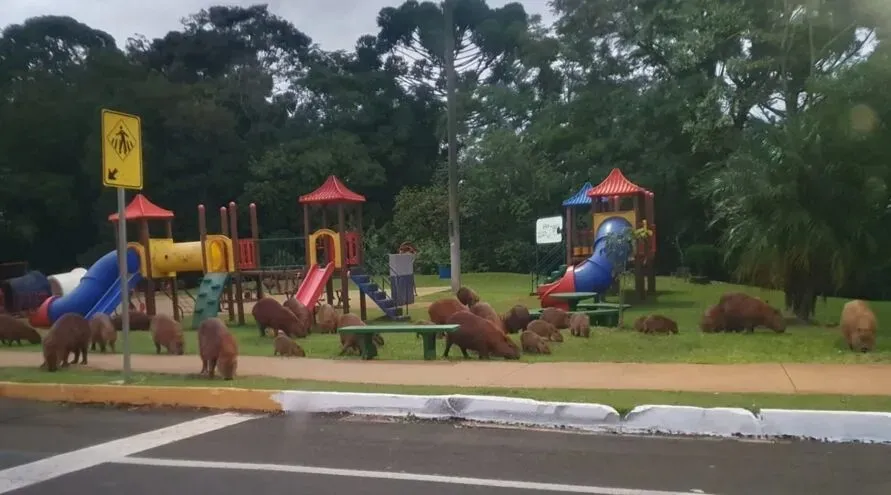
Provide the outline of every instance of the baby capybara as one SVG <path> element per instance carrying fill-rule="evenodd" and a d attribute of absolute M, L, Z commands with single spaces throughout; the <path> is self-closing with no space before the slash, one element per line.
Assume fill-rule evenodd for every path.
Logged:
<path fill-rule="evenodd" d="M 225 380 L 230 380 L 234 377 L 237 367 L 238 348 L 236 340 L 220 318 L 208 318 L 201 323 L 197 331 L 199 348 L 199 352 L 202 362 L 201 374 L 207 374 L 210 379 L 214 378 L 216 368 L 219 367 L 219 371 Z"/>
<path fill-rule="evenodd" d="M 283 304 L 283 306 L 291 311 L 297 318 L 300 324 L 299 331 L 294 337 L 302 338 L 306 336 L 310 333 L 314 320 L 313 312 L 302 303 L 294 298 L 287 298 Z"/>
<path fill-rule="evenodd" d="M 22 340 L 26 340 L 29 344 L 37 344 L 41 343 L 41 337 L 37 331 L 22 321 L 6 314 L 0 315 L 0 342 L 4 343 L 11 346 L 14 341 L 22 346 Z"/>
<path fill-rule="evenodd" d="M 500 330 L 506 333 L 503 321 L 496 311 L 488 303 L 482 302 L 478 302 L 469 308 L 472 313 L 490 321 Z"/>
<path fill-rule="evenodd" d="M 340 339 L 342 347 L 340 355 L 344 355 L 350 352 L 350 353 L 361 354 L 361 344 L 360 339 L 363 338 L 356 334 L 352 334 L 340 333 Z M 365 323 L 358 316 L 351 314 L 344 314 L 339 317 L 337 323 L 337 328 L 349 326 L 365 326 Z"/>
<path fill-rule="evenodd" d="M 146 313 L 134 310 L 128 311 L 129 317 L 129 330 L 146 331 L 150 329 L 151 319 Z M 121 315 L 116 315 L 110 319 L 114 326 L 115 330 L 119 331 L 122 330 L 122 319 Z"/>
<path fill-rule="evenodd" d="M 316 316 L 318 327 L 321 333 L 335 333 L 338 327 L 338 316 L 334 308 L 329 304 L 326 303 L 319 306 Z"/>
<path fill-rule="evenodd" d="M 457 330 L 446 335 L 446 344 L 443 357 L 447 357 L 452 345 L 457 345 L 465 358 L 469 357 L 468 350 L 476 351 L 481 359 L 488 359 L 492 356 L 501 357 L 508 359 L 519 359 L 520 355 L 518 346 L 510 340 L 508 336 L 496 328 L 487 320 L 467 311 L 458 311 L 450 316 L 444 324 L 456 324 L 460 326 Z"/>
<path fill-rule="evenodd" d="M 524 331 L 532 319 L 527 307 L 522 305 L 514 305 L 503 318 L 504 325 L 508 333 L 514 333 Z"/>
<path fill-rule="evenodd" d="M 184 337 L 180 323 L 166 315 L 157 315 L 152 319 L 151 328 L 151 334 L 153 342 L 156 348 L 156 353 L 160 354 L 162 347 L 166 348 L 169 354 L 180 355 L 184 355 Z"/>
<path fill-rule="evenodd" d="M 719 305 L 713 305 L 706 309 L 700 321 L 700 328 L 702 332 L 709 333 L 723 332 L 726 327 L 722 310 Z"/>
<path fill-rule="evenodd" d="M 719 306 L 723 315 L 726 329 L 730 331 L 737 331 L 744 330 L 751 334 L 757 326 L 764 326 L 773 330 L 778 333 L 785 332 L 786 322 L 780 311 L 770 306 L 760 299 L 743 293 L 727 293 L 720 299 Z"/>
<path fill-rule="evenodd" d="M 45 367 L 49 371 L 56 371 L 60 366 L 65 368 L 69 363 L 68 358 L 69 352 L 74 354 L 71 364 L 76 364 L 80 358 L 80 364 L 87 364 L 88 350 L 91 338 L 91 331 L 89 322 L 79 314 L 73 313 L 67 313 L 61 317 L 54 323 L 43 342 L 43 352 L 45 361 L 41 367 Z"/>
<path fill-rule="evenodd" d="M 433 302 L 428 308 L 428 315 L 433 323 L 438 325 L 445 324 L 450 316 L 459 311 L 468 311 L 468 307 L 455 298 L 445 298 Z"/>
<path fill-rule="evenodd" d="M 536 333 L 526 330 L 521 333 L 521 343 L 523 352 L 529 353 L 550 354 L 551 352 L 550 348 L 544 339 Z"/>
<path fill-rule="evenodd" d="M 875 345 L 877 326 L 877 320 L 874 313 L 866 302 L 861 300 L 852 300 L 845 304 L 842 311 L 840 321 L 840 325 L 844 338 L 850 349 L 854 351 L 867 352 L 872 350 Z"/>
<path fill-rule="evenodd" d="M 588 315 L 584 313 L 575 313 L 571 315 L 570 322 L 570 331 L 571 335 L 579 337 L 588 338 L 590 337 L 590 319 Z"/>
<path fill-rule="evenodd" d="M 540 319 L 532 321 L 527 327 L 527 330 L 537 334 L 545 339 L 558 342 L 563 342 L 563 337 L 559 330 L 552 323 Z"/>
<path fill-rule="evenodd" d="M 301 324 L 297 316 L 290 310 L 281 305 L 278 301 L 270 297 L 265 297 L 256 302 L 252 310 L 252 315 L 257 323 L 260 336 L 266 336 L 266 328 L 271 328 L 274 332 L 278 330 L 284 331 L 286 335 L 294 337 L 305 337 L 306 333 Z"/>
<path fill-rule="evenodd" d="M 275 339 L 273 340 L 274 356 L 277 355 L 287 357 L 305 357 L 305 350 L 285 334 L 283 330 L 278 330 Z"/>
<path fill-rule="evenodd" d="M 110 348 L 112 352 L 116 352 L 115 345 L 117 337 L 117 333 L 109 316 L 103 313 L 96 313 L 90 318 L 89 323 L 91 330 L 91 345 L 90 350 L 95 351 L 98 347 L 101 352 L 105 353 L 107 348 Z"/>
<path fill-rule="evenodd" d="M 561 308 L 551 307 L 543 308 L 540 318 L 542 320 L 552 324 L 558 329 L 564 329 L 570 327 L 570 314 Z"/>
<path fill-rule="evenodd" d="M 476 292 L 471 288 L 462 286 L 456 293 L 456 297 L 460 302 L 466 306 L 470 307 L 478 303 L 480 299 Z"/>
<path fill-rule="evenodd" d="M 677 334 L 678 330 L 677 323 L 673 320 L 665 316 L 656 314 L 657 315 L 650 315 L 645 318 L 643 322 L 643 332 L 649 334 Z"/>

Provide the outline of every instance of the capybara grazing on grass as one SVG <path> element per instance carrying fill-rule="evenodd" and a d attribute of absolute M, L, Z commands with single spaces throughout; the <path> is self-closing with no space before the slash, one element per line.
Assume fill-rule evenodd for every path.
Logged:
<path fill-rule="evenodd" d="M 588 315 L 584 313 L 573 313 L 570 318 L 570 331 L 571 335 L 579 337 L 588 338 L 590 337 L 590 319 Z"/>
<path fill-rule="evenodd" d="M 233 380 L 237 367 L 238 348 L 236 340 L 222 320 L 218 318 L 208 318 L 201 323 L 197 331 L 199 351 L 202 362 L 201 374 L 207 374 L 209 378 L 214 379 L 216 367 L 219 367 L 219 372 L 225 380 Z"/>
<path fill-rule="evenodd" d="M 525 330 L 521 334 L 520 338 L 523 352 L 529 353 L 546 354 L 550 354 L 551 352 L 550 348 L 545 340 L 535 332 L 529 330 Z"/>
<path fill-rule="evenodd" d="M 273 340 L 274 356 L 277 355 L 287 357 L 305 357 L 305 350 L 285 334 L 283 330 L 278 330 L 275 339 Z"/>
<path fill-rule="evenodd" d="M 153 342 L 156 348 L 156 353 L 160 354 L 162 347 L 166 348 L 169 354 L 180 355 L 184 355 L 184 337 L 180 323 L 166 315 L 157 315 L 152 319 L 151 328 L 151 333 Z"/>
<path fill-rule="evenodd" d="M 460 302 L 466 306 L 470 307 L 478 303 L 480 299 L 476 292 L 471 288 L 462 286 L 456 293 L 456 297 Z"/>
<path fill-rule="evenodd" d="M 15 342 L 22 346 L 22 339 L 31 344 L 37 344 L 41 343 L 41 338 L 39 334 L 36 330 L 25 323 L 7 314 L 2 314 L 0 317 L 0 342 L 4 343 L 10 346 Z"/>
<path fill-rule="evenodd" d="M 866 302 L 861 300 L 853 300 L 846 303 L 843 307 L 840 322 L 841 330 L 846 342 L 852 351 L 867 352 L 873 350 L 875 343 L 877 327 L 877 320 L 874 313 Z"/>
<path fill-rule="evenodd" d="M 785 332 L 786 322 L 780 311 L 770 306 L 760 299 L 743 293 L 727 293 L 720 300 L 719 305 L 724 318 L 725 328 L 730 331 L 739 331 L 744 330 L 751 334 L 757 326 L 764 326 L 773 330 L 778 333 Z"/>
<path fill-rule="evenodd" d="M 506 313 L 503 319 L 504 325 L 508 333 L 514 333 L 524 331 L 532 319 L 527 307 L 522 305 L 515 305 Z"/>
<path fill-rule="evenodd" d="M 467 311 L 458 311 L 447 319 L 446 324 L 456 324 L 460 326 L 457 330 L 446 335 L 446 344 L 443 357 L 447 357 L 452 345 L 457 345 L 465 358 L 469 357 L 467 350 L 478 352 L 480 359 L 488 359 L 492 356 L 501 357 L 508 359 L 519 359 L 519 348 L 511 341 L 507 335 L 496 328 L 487 320 Z"/>
<path fill-rule="evenodd" d="M 283 304 L 283 306 L 291 311 L 297 318 L 300 325 L 297 332 L 294 337 L 302 338 L 306 336 L 310 333 L 314 320 L 314 316 L 311 310 L 299 301 L 293 298 L 287 298 Z"/>
<path fill-rule="evenodd" d="M 45 367 L 48 371 L 56 371 L 60 366 L 65 368 L 69 363 L 68 358 L 69 352 L 74 354 L 71 364 L 76 364 L 80 358 L 80 364 L 88 364 L 88 350 L 91 338 L 91 330 L 89 322 L 80 315 L 75 313 L 67 313 L 59 318 L 53 325 L 43 342 L 43 352 L 45 361 L 41 367 Z"/>
<path fill-rule="evenodd" d="M 433 323 L 438 325 L 445 324 L 451 315 L 460 311 L 468 311 L 468 307 L 455 298 L 445 298 L 433 302 L 428 308 L 428 315 Z"/>
<path fill-rule="evenodd" d="M 643 332 L 649 334 L 677 334 L 678 330 L 677 323 L 673 320 L 662 315 L 657 314 L 647 316 L 642 323 L 643 327 Z"/>
<path fill-rule="evenodd" d="M 645 323 L 647 316 L 641 316 L 636 319 L 633 323 L 633 329 L 636 331 L 641 332 L 645 332 Z"/>
<path fill-rule="evenodd" d="M 527 326 L 527 330 L 537 334 L 541 337 L 548 340 L 559 342 L 563 342 L 563 337 L 559 330 L 554 325 L 547 321 L 539 319 L 533 321 Z"/>
<path fill-rule="evenodd" d="M 256 302 L 252 310 L 252 315 L 257 323 L 260 336 L 266 336 L 266 328 L 271 328 L 274 332 L 278 330 L 284 331 L 286 335 L 294 337 L 305 337 L 307 334 L 296 315 L 290 310 L 283 306 L 276 300 L 270 297 L 265 297 Z"/>
<path fill-rule="evenodd" d="M 335 333 L 338 327 L 338 316 L 334 308 L 329 304 L 326 303 L 319 306 L 316 316 L 318 327 L 321 333 Z"/>
<path fill-rule="evenodd" d="M 109 316 L 103 313 L 96 313 L 89 321 L 91 332 L 91 345 L 90 350 L 95 351 L 98 345 L 100 352 L 105 353 L 107 348 L 110 348 L 112 352 L 116 352 L 115 345 L 117 337 L 117 333 Z"/>
<path fill-rule="evenodd" d="M 496 311 L 488 303 L 482 302 L 478 302 L 469 308 L 472 313 L 490 321 L 500 330 L 506 333 L 506 330 L 503 321 Z"/>
<path fill-rule="evenodd" d="M 724 320 L 723 311 L 719 305 L 713 305 L 706 309 L 702 316 L 700 323 L 700 328 L 702 332 L 711 333 L 721 332 L 725 330 L 726 326 Z"/>
<path fill-rule="evenodd" d="M 146 331 L 150 329 L 151 319 L 146 313 L 134 310 L 128 310 L 129 318 L 129 326 L 130 330 L 142 331 Z M 119 331 L 122 330 L 122 316 L 119 314 L 112 317 L 111 320 L 114 326 L 115 330 Z"/>
<path fill-rule="evenodd" d="M 340 337 L 342 348 L 340 355 L 344 355 L 349 351 L 354 351 L 358 354 L 362 353 L 360 340 L 362 337 L 356 334 L 348 334 L 340 333 Z M 357 315 L 349 314 L 344 314 L 339 317 L 337 324 L 338 329 L 343 327 L 352 326 L 365 326 L 365 323 Z M 380 334 L 373 334 L 372 339 L 373 343 L 377 346 L 384 346 L 384 340 Z"/>
<path fill-rule="evenodd" d="M 552 324 L 558 329 L 564 329 L 569 327 L 570 321 L 570 314 L 561 308 L 551 307 L 543 308 L 540 318 L 542 320 Z"/>

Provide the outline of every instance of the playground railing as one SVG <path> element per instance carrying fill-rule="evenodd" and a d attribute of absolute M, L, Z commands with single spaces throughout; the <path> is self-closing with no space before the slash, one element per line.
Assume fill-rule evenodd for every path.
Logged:
<path fill-rule="evenodd" d="M 297 269 L 305 266 L 305 249 L 306 237 L 283 237 L 281 238 L 266 238 L 254 240 L 256 244 L 257 264 L 254 269 L 278 270 Z"/>
<path fill-rule="evenodd" d="M 538 286 L 545 282 L 553 271 L 565 263 L 565 246 L 561 243 L 557 244 L 540 246 L 535 246 L 536 254 L 536 261 L 530 273 L 531 277 L 531 292 L 535 293 Z"/>
<path fill-rule="evenodd" d="M 397 276 L 410 275 L 410 273 L 401 273 L 391 265 L 387 263 L 371 261 L 366 259 L 366 269 L 373 282 L 377 284 L 383 290 L 395 301 L 397 300 L 393 291 L 394 289 L 390 281 L 390 276 Z M 408 315 L 408 303 L 395 306 L 403 308 L 403 314 Z M 413 295 L 417 295 L 416 289 Z"/>

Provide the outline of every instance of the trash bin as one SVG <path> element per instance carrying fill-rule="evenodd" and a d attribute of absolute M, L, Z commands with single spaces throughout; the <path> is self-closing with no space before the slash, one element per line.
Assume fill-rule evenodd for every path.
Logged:
<path fill-rule="evenodd" d="M 451 266 L 449 265 L 439 265 L 438 268 L 438 273 L 439 279 L 450 279 L 451 271 Z"/>
<path fill-rule="evenodd" d="M 397 306 L 402 306 L 414 303 L 415 295 L 415 283 L 413 270 L 414 254 L 390 254 L 389 258 L 391 297 Z"/>

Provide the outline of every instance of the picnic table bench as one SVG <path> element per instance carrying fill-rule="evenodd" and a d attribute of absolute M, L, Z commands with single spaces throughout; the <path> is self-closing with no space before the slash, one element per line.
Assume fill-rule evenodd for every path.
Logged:
<path fill-rule="evenodd" d="M 580 302 L 586 299 L 595 299 L 600 295 L 596 292 L 556 292 L 549 294 L 549 296 L 557 299 L 561 299 L 566 301 L 570 311 L 575 312 L 578 308 Z"/>
<path fill-rule="evenodd" d="M 618 326 L 619 314 L 619 308 L 602 308 L 600 309 L 581 309 L 571 312 L 574 313 L 580 313 L 588 315 L 592 326 L 614 327 Z M 543 310 L 544 309 L 539 308 L 529 310 L 532 319 L 539 319 Z"/>
<path fill-rule="evenodd" d="M 580 302 L 577 307 L 582 310 L 601 309 L 619 309 L 621 304 L 616 303 L 596 302 Z M 621 307 L 623 309 L 627 309 L 631 308 L 631 304 L 622 304 Z"/>
<path fill-rule="evenodd" d="M 436 335 L 441 332 L 450 333 L 456 331 L 460 326 L 456 324 L 448 325 L 421 325 L 394 324 L 386 325 L 346 326 L 338 329 L 338 333 L 359 335 L 362 359 L 369 360 L 377 356 L 377 348 L 373 341 L 373 335 L 377 333 L 412 333 L 419 334 L 422 338 L 424 360 L 433 360 L 437 359 L 436 348 Z"/>

